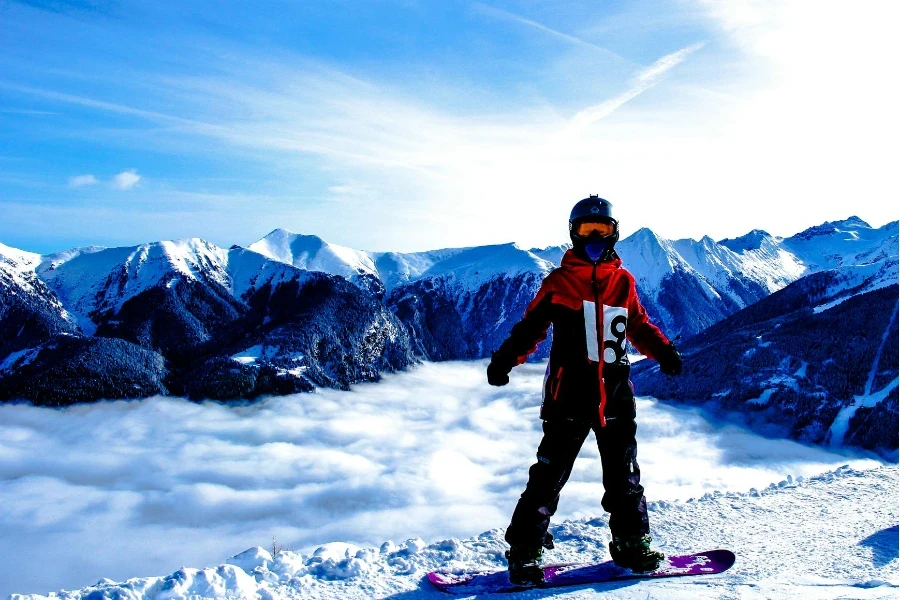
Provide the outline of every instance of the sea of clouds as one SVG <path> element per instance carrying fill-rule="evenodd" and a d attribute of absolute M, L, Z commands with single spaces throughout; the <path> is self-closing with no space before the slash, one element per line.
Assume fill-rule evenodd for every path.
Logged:
<path fill-rule="evenodd" d="M 169 573 L 183 566 L 202 567 L 217 564 L 249 547 L 277 545 L 302 552 L 336 540 L 369 547 L 419 536 L 429 542 L 505 527 L 524 484 L 541 434 L 538 412 L 544 364 L 526 364 L 515 370 L 507 387 L 487 386 L 483 361 L 428 363 L 346 392 L 327 390 L 235 405 L 161 397 L 137 401 L 116 401 L 54 409 L 21 404 L 0 404 L 0 595 L 82 587 L 106 577 L 116 580 Z M 648 500 L 685 500 L 713 490 L 745 491 L 782 480 L 787 475 L 810 476 L 847 463 L 863 469 L 880 463 L 862 455 L 762 437 L 734 424 L 713 423 L 702 412 L 638 398 L 639 458 Z M 557 520 L 601 515 L 602 475 L 593 436 L 585 444 L 563 495 Z"/>

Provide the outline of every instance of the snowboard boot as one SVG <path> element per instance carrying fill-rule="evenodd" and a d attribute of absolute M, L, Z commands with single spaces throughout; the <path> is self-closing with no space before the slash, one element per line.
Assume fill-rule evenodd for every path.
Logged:
<path fill-rule="evenodd" d="M 637 572 L 647 572 L 656 570 L 665 557 L 663 553 L 650 548 L 651 537 L 647 535 L 631 535 L 633 536 L 613 537 L 609 545 L 611 557 L 616 565 Z"/>
<path fill-rule="evenodd" d="M 510 582 L 515 585 L 532 586 L 541 586 L 544 582 L 544 574 L 540 565 L 543 547 L 536 547 L 512 545 L 505 555 L 508 561 L 508 572 Z"/>

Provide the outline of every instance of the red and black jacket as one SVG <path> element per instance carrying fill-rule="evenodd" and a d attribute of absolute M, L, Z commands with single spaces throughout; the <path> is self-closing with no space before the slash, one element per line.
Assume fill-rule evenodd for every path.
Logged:
<path fill-rule="evenodd" d="M 537 295 L 527 308 L 524 317 L 512 329 L 510 335 L 494 354 L 493 360 L 507 369 L 522 363 L 546 337 L 549 326 L 553 324 L 553 338 L 545 380 L 541 418 L 547 420 L 566 418 L 600 422 L 601 427 L 616 418 L 634 418 L 634 398 L 629 378 L 630 364 L 626 352 L 626 338 L 642 353 L 651 358 L 659 357 L 670 342 L 649 319 L 637 296 L 634 278 L 621 264 L 620 259 L 597 263 L 587 262 L 570 250 L 565 253 L 560 266 L 545 278 Z"/>

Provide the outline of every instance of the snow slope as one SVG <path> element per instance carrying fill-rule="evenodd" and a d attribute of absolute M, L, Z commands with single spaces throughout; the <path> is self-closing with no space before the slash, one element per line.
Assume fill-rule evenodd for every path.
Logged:
<path fill-rule="evenodd" d="M 679 580 L 636 581 L 523 592 L 516 595 L 523 598 L 718 599 L 793 599 L 896 598 L 898 593 L 898 472 L 894 466 L 861 471 L 845 467 L 809 478 L 786 479 L 761 490 L 709 494 L 682 502 L 654 502 L 649 505 L 656 544 L 667 554 L 719 547 L 732 549 L 738 558 L 734 567 L 724 574 Z M 465 540 L 449 539 L 428 545 L 416 537 L 399 545 L 387 541 L 379 547 L 362 548 L 346 543 L 331 543 L 306 554 L 284 551 L 274 555 L 260 547 L 251 548 L 220 565 L 203 569 L 183 568 L 168 576 L 137 578 L 118 583 L 106 579 L 91 587 L 48 595 L 11 595 L 12 600 L 60 599 L 67 600 L 131 599 L 135 600 L 221 598 L 274 599 L 446 599 L 422 578 L 431 570 L 457 571 L 470 568 L 497 570 L 504 569 L 502 531 L 494 529 Z M 609 560 L 605 547 L 609 536 L 607 518 L 599 517 L 563 522 L 552 528 L 557 545 L 544 560 L 557 562 Z"/>

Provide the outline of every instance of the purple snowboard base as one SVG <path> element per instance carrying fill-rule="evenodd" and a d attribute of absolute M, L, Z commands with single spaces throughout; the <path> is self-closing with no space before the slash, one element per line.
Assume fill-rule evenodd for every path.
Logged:
<path fill-rule="evenodd" d="M 734 564 L 736 557 L 731 551 L 719 549 L 695 554 L 669 556 L 658 570 L 645 573 L 636 573 L 617 566 L 611 561 L 594 564 L 576 563 L 544 566 L 545 582 L 541 588 L 548 588 L 599 583 L 632 579 L 648 579 L 722 573 Z M 439 590 L 454 595 L 465 595 L 512 592 L 536 588 L 511 584 L 508 578 L 507 570 L 491 572 L 472 572 L 457 574 L 434 572 L 428 574 L 429 581 Z"/>

